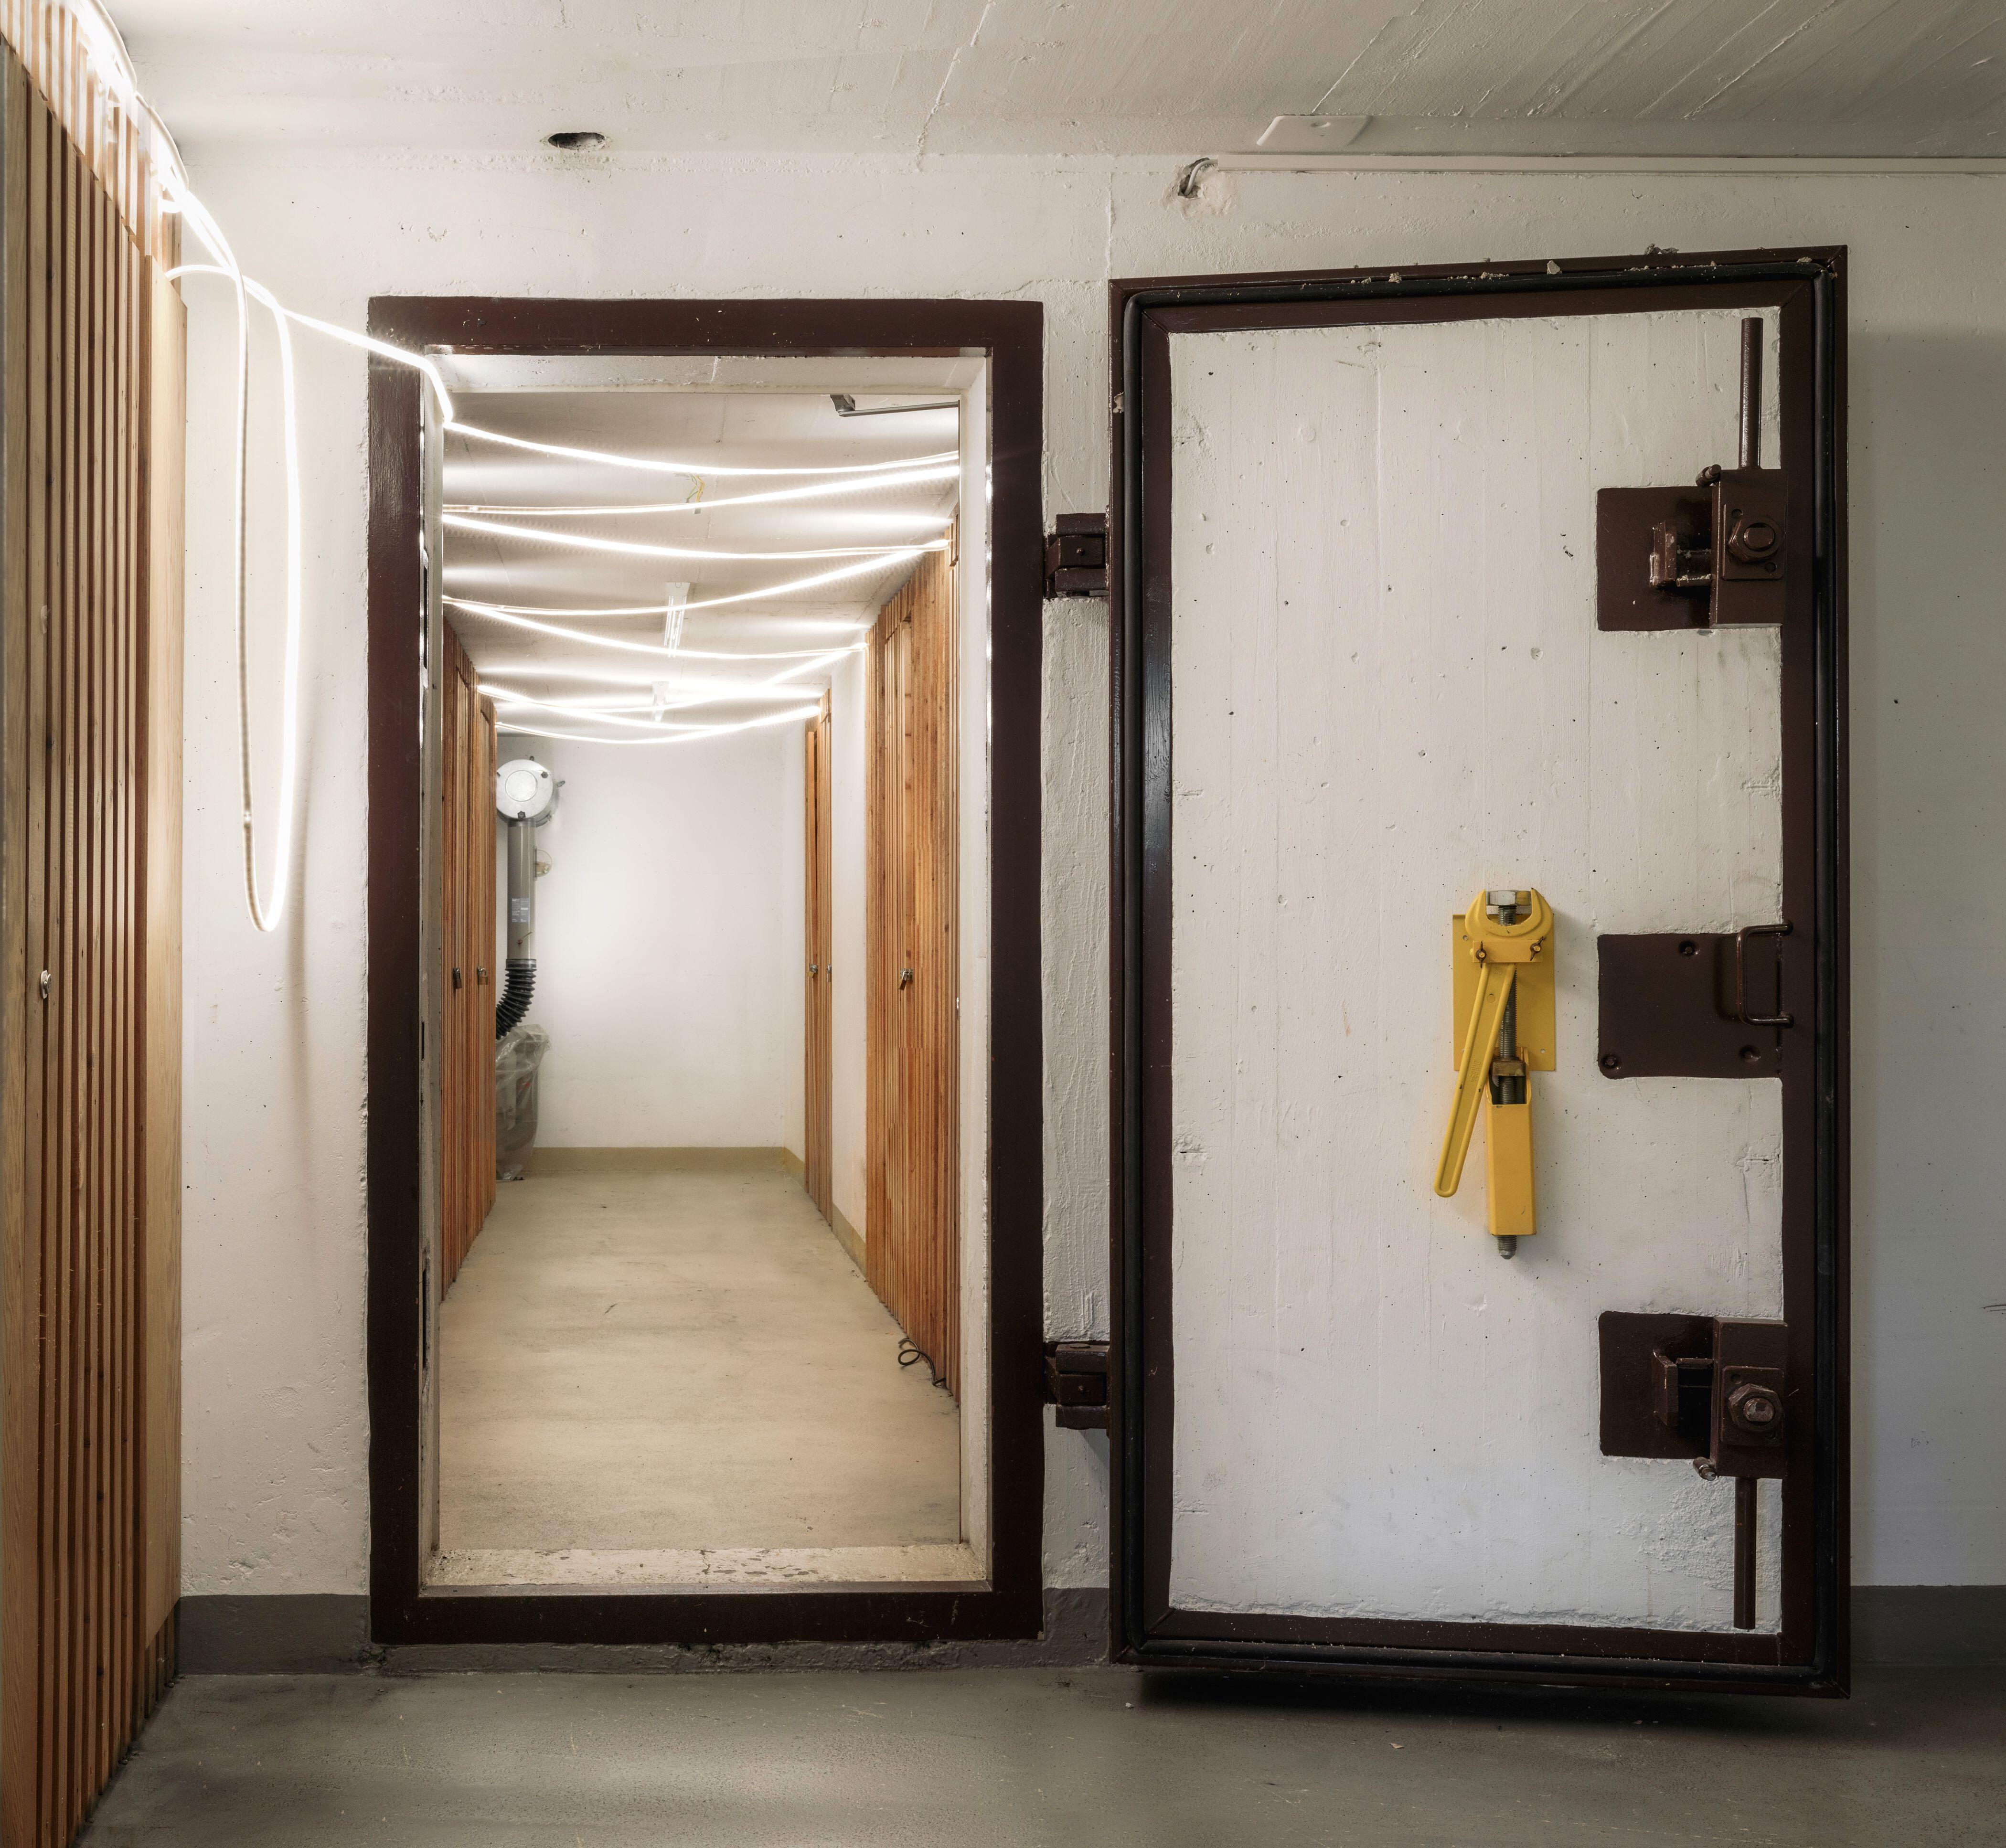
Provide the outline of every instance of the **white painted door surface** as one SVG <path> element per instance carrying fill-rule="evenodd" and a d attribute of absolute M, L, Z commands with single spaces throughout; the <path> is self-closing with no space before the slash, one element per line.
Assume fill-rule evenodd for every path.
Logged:
<path fill-rule="evenodd" d="M 1732 930 L 1781 915 L 1780 676 L 1777 630 L 1604 634 L 1596 628 L 1595 497 L 1598 487 L 1688 481 L 1698 462 L 1735 458 L 1740 310 L 1173 334 L 1171 1080 L 1174 1421 L 1170 1602 L 1187 1611 L 1730 1629 L 1733 1490 L 1663 1462 L 1601 1455 L 1596 1317 L 1606 1309 L 1781 1316 L 1781 1087 L 1777 1080 L 1606 1079 L 1596 1068 L 1596 933 Z M 1505 1262 L 1487 1234 L 1481 1147 L 1452 1200 L 1431 1186 L 1453 1083 L 1448 921 L 1482 887 L 1537 887 L 1557 915 L 1557 1070 L 1533 1079 L 1539 1231 Z M 1775 1627 L 1779 1519 L 1775 1484 L 1764 1484 L 1758 1628 Z M 1772 387 L 1762 459 L 1777 455 Z"/>

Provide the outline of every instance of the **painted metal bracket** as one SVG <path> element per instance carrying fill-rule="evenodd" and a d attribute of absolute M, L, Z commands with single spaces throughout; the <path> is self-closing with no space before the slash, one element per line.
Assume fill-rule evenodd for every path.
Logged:
<path fill-rule="evenodd" d="M 1782 623 L 1789 553 L 1786 483 L 1783 471 L 1759 467 L 1763 322 L 1753 316 L 1742 322 L 1740 465 L 1730 469 L 1712 464 L 1700 472 L 1695 487 L 1603 488 L 1596 498 L 1597 627 L 1603 631 L 1645 631 Z"/>
<path fill-rule="evenodd" d="M 1054 531 L 1047 536 L 1045 546 L 1045 597 L 1049 599 L 1075 597 L 1106 597 L 1107 594 L 1107 518 L 1105 513 L 1056 515 Z"/>
<path fill-rule="evenodd" d="M 1735 1484 L 1733 1624 L 1739 1629 L 1754 1628 L 1758 1482 L 1784 1477 L 1791 1392 L 1787 1376 L 1788 1327 L 1780 1321 L 1608 1312 L 1599 1317 L 1601 1450 L 1605 1456 L 1688 1460 L 1704 1479 L 1731 1478 Z"/>
<path fill-rule="evenodd" d="M 1598 937 L 1598 1068 L 1610 1079 L 1663 1077 L 1749 1078 L 1779 1076 L 1783 1056 L 1783 1031 L 1795 1021 L 1780 1006 L 1783 945 L 1791 926 L 1783 922 L 1747 926 L 1733 933 L 1676 933 Z M 1773 940 L 1775 953 L 1752 952 L 1770 963 L 1772 973 L 1751 966 L 1752 939 Z M 1756 998 L 1761 992 L 1779 997 L 1773 1006 Z"/>
<path fill-rule="evenodd" d="M 1061 1341 L 1044 1344 L 1044 1400 L 1056 1407 L 1055 1422 L 1061 1429 L 1108 1429 L 1108 1343 Z"/>

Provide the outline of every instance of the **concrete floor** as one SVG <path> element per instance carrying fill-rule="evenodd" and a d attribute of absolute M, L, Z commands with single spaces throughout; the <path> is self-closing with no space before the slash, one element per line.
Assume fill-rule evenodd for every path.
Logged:
<path fill-rule="evenodd" d="M 561 1173 L 506 1184 L 443 1307 L 441 1363 L 442 1558 L 435 1579 L 452 1583 L 710 1583 L 731 1579 L 980 1577 L 980 1565 L 959 1546 L 959 1411 L 922 1366 L 899 1367 L 899 1331 L 794 1178 L 769 1154 L 757 1151 L 687 1171 Z"/>
<path fill-rule="evenodd" d="M 1556 1843 L 1734 1844 L 1739 1848 L 1944 1847 L 2006 1840 L 2006 1670 L 1867 1671 L 1853 1701 L 1585 1699 L 1526 1692 L 1472 1698 L 1293 1688 L 1272 1682 L 1150 1678 L 1110 1670 L 638 1677 L 540 1674 L 187 1678 L 175 1686 L 82 1839 L 86 1848 L 340 1848 L 364 1843 L 410 1848 L 1022 1848 L 1026 1846 L 1344 1844 L 1344 1848 L 1553 1848 Z"/>

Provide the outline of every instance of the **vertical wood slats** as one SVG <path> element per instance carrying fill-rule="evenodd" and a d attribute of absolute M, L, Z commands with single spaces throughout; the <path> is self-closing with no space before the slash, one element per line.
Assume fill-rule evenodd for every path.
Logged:
<path fill-rule="evenodd" d="M 498 977 L 495 901 L 497 834 L 494 794 L 497 744 L 494 703 L 479 694 L 477 672 L 449 624 L 446 624 L 442 668 L 442 1026 L 440 1158 L 442 1289 L 449 1288 L 492 1207 L 495 1192 L 494 1054 Z"/>
<path fill-rule="evenodd" d="M 867 1274 L 874 1288 L 957 1398 L 959 1392 L 958 820 L 952 550 L 925 553 L 905 585 L 883 609 L 866 652 L 867 761 Z"/>
<path fill-rule="evenodd" d="M 91 68 L 76 15 L 60 0 L 0 0 L 0 37 L 12 50 L 27 76 L 109 199 L 114 216 L 145 255 L 169 268 L 176 260 L 178 242 L 175 220 L 163 210 L 156 158 L 161 153 L 151 124 L 129 115 Z"/>
<path fill-rule="evenodd" d="M 832 806 L 830 695 L 823 694 L 819 714 L 805 728 L 804 841 L 805 845 L 805 1073 L 804 1143 L 805 1188 L 824 1220 L 832 1221 Z"/>
<path fill-rule="evenodd" d="M 5 142 L 4 617 L 0 627 L 0 1846 L 69 1843 L 172 1673 L 171 1614 L 178 1580 L 178 1302 L 181 321 L 179 304 L 122 211 L 140 177 L 133 143 L 40 8 L 0 5 L 0 29 L 39 21 L 43 72 L 62 77 L 55 107 L 11 52 L 4 58 Z"/>

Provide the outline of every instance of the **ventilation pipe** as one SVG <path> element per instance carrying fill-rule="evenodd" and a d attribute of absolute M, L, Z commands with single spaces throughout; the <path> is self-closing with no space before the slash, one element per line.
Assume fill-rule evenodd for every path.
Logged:
<path fill-rule="evenodd" d="M 520 1023 L 530 1006 L 536 975 L 533 936 L 537 855 L 535 829 L 551 818 L 559 786 L 547 768 L 526 757 L 507 762 L 497 772 L 496 804 L 498 813 L 509 824 L 507 857 L 508 942 L 505 989 L 495 1010 L 498 1040 Z"/>

